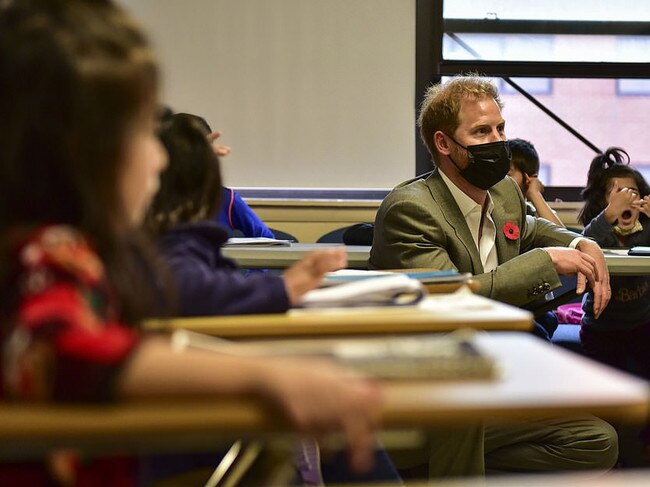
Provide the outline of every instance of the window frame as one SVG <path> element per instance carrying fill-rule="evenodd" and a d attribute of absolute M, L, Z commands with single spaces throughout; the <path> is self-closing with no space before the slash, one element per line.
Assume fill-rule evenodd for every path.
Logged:
<path fill-rule="evenodd" d="M 648 78 L 650 63 L 610 62 L 553 62 L 462 60 L 444 60 L 443 55 L 443 38 L 446 33 L 510 33 L 604 35 L 617 35 L 650 36 L 650 22 L 610 21 L 597 21 L 477 19 L 443 19 L 444 0 L 416 0 L 416 43 L 415 120 L 427 86 L 440 82 L 442 76 L 450 76 L 470 72 L 479 72 L 491 77 L 605 78 Z M 547 197 L 553 199 L 558 198 L 564 201 L 581 201 L 580 193 L 583 187 L 567 187 L 551 186 L 546 188 Z M 416 175 L 431 170 L 432 166 L 429 153 L 421 141 L 416 126 Z"/>

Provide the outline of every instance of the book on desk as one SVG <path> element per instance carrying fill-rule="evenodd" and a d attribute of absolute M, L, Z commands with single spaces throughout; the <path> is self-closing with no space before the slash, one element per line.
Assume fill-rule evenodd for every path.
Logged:
<path fill-rule="evenodd" d="M 481 349 L 475 341 L 476 332 L 472 330 L 460 330 L 444 334 L 430 334 L 414 336 L 370 338 L 339 340 L 295 340 L 240 343 L 185 330 L 176 330 L 172 335 L 172 345 L 178 349 L 193 347 L 223 353 L 243 355 L 278 357 L 302 357 L 313 356 L 331 359 L 371 377 L 388 380 L 459 380 L 492 379 L 496 378 L 498 369 L 495 358 Z"/>
<path fill-rule="evenodd" d="M 627 254 L 633 256 L 650 256 L 650 246 L 637 246 L 630 248 Z"/>
<path fill-rule="evenodd" d="M 602 250 L 605 255 L 620 256 L 628 256 L 626 255 L 635 256 L 650 256 L 650 246 L 636 246 L 629 248 L 625 247 L 611 248 L 603 248 Z"/>

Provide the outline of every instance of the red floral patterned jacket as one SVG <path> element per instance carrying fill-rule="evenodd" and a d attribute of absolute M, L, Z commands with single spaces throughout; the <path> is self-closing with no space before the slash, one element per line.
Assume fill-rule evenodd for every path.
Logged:
<path fill-rule="evenodd" d="M 3 327 L 2 397 L 35 400 L 104 400 L 112 397 L 115 377 L 139 341 L 139 332 L 119 322 L 118 306 L 105 275 L 102 263 L 88 242 L 78 231 L 66 226 L 47 226 L 35 230 L 14 249 L 17 266 L 10 278 L 17 297 L 10 309 L 8 327 Z"/>

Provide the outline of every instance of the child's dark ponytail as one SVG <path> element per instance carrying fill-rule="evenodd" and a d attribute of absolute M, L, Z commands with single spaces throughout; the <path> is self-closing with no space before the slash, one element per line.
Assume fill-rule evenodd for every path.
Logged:
<path fill-rule="evenodd" d="M 589 168 L 587 185 L 583 194 L 583 199 L 585 199 L 584 194 L 594 182 L 600 181 L 604 183 L 604 174 L 612 167 L 629 164 L 630 158 L 627 152 L 621 148 L 617 147 L 610 147 L 605 152 L 600 154 L 593 158 Z"/>

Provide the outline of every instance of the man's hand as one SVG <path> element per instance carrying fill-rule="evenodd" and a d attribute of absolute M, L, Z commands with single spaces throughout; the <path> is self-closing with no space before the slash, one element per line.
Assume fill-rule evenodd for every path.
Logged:
<path fill-rule="evenodd" d="M 599 317 L 611 298 L 611 292 L 609 280 L 609 274 L 603 253 L 599 246 L 593 241 L 583 238 L 578 244 L 576 249 L 557 247 L 551 247 L 545 249 L 551 258 L 558 274 L 567 275 L 577 275 L 576 293 L 581 295 L 585 290 L 588 281 L 594 295 L 594 317 Z"/>
<path fill-rule="evenodd" d="M 589 281 L 593 292 L 594 302 L 594 315 L 597 319 L 608 304 L 611 297 L 611 293 L 609 273 L 603 252 L 597 243 L 591 240 L 584 238 L 578 243 L 577 248 L 580 252 L 591 257 L 595 262 L 597 273 L 596 281 Z"/>
<path fill-rule="evenodd" d="M 595 260 L 592 256 L 579 250 L 566 247 L 550 247 L 544 249 L 549 255 L 558 274 L 570 276 L 577 275 L 577 281 L 576 292 L 581 295 L 586 288 L 586 279 L 591 283 L 597 282 L 599 278 L 599 270 Z"/>

